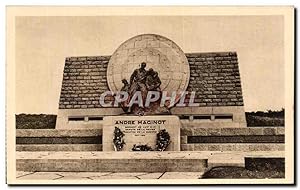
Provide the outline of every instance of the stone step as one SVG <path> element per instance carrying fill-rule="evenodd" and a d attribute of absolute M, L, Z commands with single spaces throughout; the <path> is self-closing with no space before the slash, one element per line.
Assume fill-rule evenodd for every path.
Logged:
<path fill-rule="evenodd" d="M 17 144 L 16 146 L 16 150 L 19 151 L 102 151 L 102 145 L 100 144 Z"/>
<path fill-rule="evenodd" d="M 49 172 L 63 171 L 66 172 L 186 172 L 184 171 L 193 172 L 199 172 L 204 171 L 207 167 L 207 159 L 199 154 L 200 153 L 183 154 L 179 152 L 141 152 L 143 153 L 135 152 L 17 152 L 17 162 L 16 166 L 18 171 L 36 172 L 34 171 Z"/>
<path fill-rule="evenodd" d="M 285 149 L 285 144 L 283 143 L 195 143 L 193 144 L 181 144 L 181 151 L 284 151 Z"/>
<path fill-rule="evenodd" d="M 52 172 L 61 171 L 70 172 L 202 172 L 209 168 L 219 166 L 237 166 L 244 167 L 245 163 L 245 158 L 284 158 L 284 151 L 275 151 L 239 152 L 213 152 L 209 151 L 195 152 L 175 152 L 177 151 L 171 152 L 26 152 L 16 152 L 17 161 L 16 165 L 17 171 L 36 172 L 34 171 L 45 172 Z"/>
<path fill-rule="evenodd" d="M 285 158 L 285 151 L 251 151 L 203 151 L 206 152 L 211 152 L 211 155 L 208 160 L 208 167 L 209 169 L 214 167 L 225 166 L 230 166 L 245 167 L 245 159 L 250 158 Z"/>
<path fill-rule="evenodd" d="M 243 136 L 270 135 L 284 135 L 285 133 L 285 127 L 281 126 L 276 126 L 270 127 L 272 126 L 246 127 L 232 127 L 221 125 L 217 127 L 213 127 L 213 125 L 205 123 L 203 123 L 203 126 L 198 123 L 192 123 L 194 122 L 181 126 L 181 136 L 238 136 L 245 135 Z"/>

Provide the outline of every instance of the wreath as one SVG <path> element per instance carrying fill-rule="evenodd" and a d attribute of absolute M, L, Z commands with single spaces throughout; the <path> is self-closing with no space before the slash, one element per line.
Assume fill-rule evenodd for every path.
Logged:
<path fill-rule="evenodd" d="M 115 127 L 114 133 L 113 144 L 114 142 L 114 147 L 115 151 L 119 151 L 123 149 L 125 143 L 123 137 L 125 136 L 123 132 L 117 127 Z"/>
<path fill-rule="evenodd" d="M 172 142 L 170 141 L 170 137 L 169 133 L 165 130 L 167 129 L 163 129 L 158 132 L 160 133 L 157 133 L 156 146 L 155 151 L 163 151 L 167 149 L 168 145 Z M 154 151 L 151 147 L 152 146 L 144 145 L 138 145 L 134 144 L 132 151 Z"/>
<path fill-rule="evenodd" d="M 171 142 L 170 140 L 170 136 L 168 132 L 167 133 L 166 129 L 162 129 L 162 131 L 161 129 L 157 135 L 156 150 L 158 151 L 162 151 L 166 150 L 168 146 Z"/>
<path fill-rule="evenodd" d="M 132 149 L 132 151 L 153 151 L 153 148 L 152 150 L 151 146 L 146 145 L 148 144 L 144 145 L 137 145 L 135 143 Z"/>

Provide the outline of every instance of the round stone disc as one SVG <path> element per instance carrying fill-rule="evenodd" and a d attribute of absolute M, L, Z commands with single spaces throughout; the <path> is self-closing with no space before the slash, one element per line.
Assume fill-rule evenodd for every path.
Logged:
<path fill-rule="evenodd" d="M 147 62 L 146 71 L 151 68 L 155 71 L 157 71 L 162 83 L 160 87 L 162 91 L 166 91 L 170 94 L 175 91 L 179 94 L 183 91 L 185 91 L 188 85 L 190 73 L 188 61 L 184 53 L 179 46 L 169 39 L 159 35 L 153 34 L 142 34 L 129 39 L 120 45 L 110 58 L 107 71 L 107 79 L 110 90 L 114 92 L 120 91 L 123 85 L 121 80 L 126 78 L 129 83 L 130 77 L 134 70 L 139 68 L 142 62 Z"/>

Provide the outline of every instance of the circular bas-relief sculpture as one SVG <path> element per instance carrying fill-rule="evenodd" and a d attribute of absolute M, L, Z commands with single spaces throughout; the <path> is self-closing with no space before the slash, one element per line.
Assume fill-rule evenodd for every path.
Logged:
<path fill-rule="evenodd" d="M 139 86 L 138 89 L 142 91 L 142 97 L 143 95 L 143 91 L 148 91 L 152 90 L 161 92 L 166 91 L 169 97 L 174 92 L 176 92 L 176 102 L 178 101 L 183 91 L 185 91 L 188 85 L 190 73 L 188 61 L 184 53 L 179 46 L 169 39 L 159 35 L 153 34 L 143 34 L 131 38 L 120 45 L 112 55 L 109 62 L 107 72 L 107 80 L 109 88 L 114 93 L 125 90 L 131 92 L 136 91 L 135 86 Z M 152 108 L 151 111 L 148 112 L 153 112 Z M 161 110 L 157 112 L 163 111 Z"/>

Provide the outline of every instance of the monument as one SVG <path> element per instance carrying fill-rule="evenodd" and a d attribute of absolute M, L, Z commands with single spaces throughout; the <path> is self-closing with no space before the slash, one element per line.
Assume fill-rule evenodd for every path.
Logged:
<path fill-rule="evenodd" d="M 284 158 L 285 149 L 284 138 L 284 127 L 247 127 L 244 110 L 241 83 L 239 72 L 237 54 L 233 52 L 205 53 L 185 53 L 171 40 L 161 36 L 152 34 L 144 34 L 133 37 L 121 44 L 111 56 L 79 57 L 66 57 L 56 125 L 56 129 L 40 131 L 18 131 L 17 138 L 17 149 L 22 151 L 17 153 L 17 171 L 38 172 L 127 172 L 131 173 L 142 172 L 152 173 L 157 172 L 204 172 L 218 166 L 230 166 L 245 167 L 247 160 L 254 158 Z M 31 153 L 38 150 L 51 152 L 43 154 L 43 152 Z M 49 144 L 50 143 L 67 143 L 65 144 Z M 46 142 L 47 145 L 39 145 Z"/>
<path fill-rule="evenodd" d="M 246 124 L 237 56 L 236 52 L 206 53 L 184 53 L 178 45 L 171 40 L 162 36 L 154 34 L 142 34 L 129 39 L 120 45 L 111 56 L 81 57 L 71 57 L 66 59 L 56 126 L 57 129 L 102 129 L 102 151 L 135 151 L 146 150 L 150 151 L 161 150 L 171 151 L 182 150 L 190 150 L 190 139 L 203 137 L 193 137 L 193 132 L 185 132 L 192 130 L 215 128 L 219 130 L 223 128 L 245 128 Z M 158 147 L 158 135 L 163 132 L 171 137 Z M 166 122 L 162 124 L 142 124 L 138 122 L 146 121 L 161 121 Z"/>
<path fill-rule="evenodd" d="M 102 129 L 104 123 L 103 119 L 107 116 L 117 116 L 127 114 L 130 112 L 136 115 L 148 115 L 165 114 L 179 117 L 182 127 L 195 126 L 202 128 L 215 128 L 224 127 L 241 128 L 246 127 L 246 122 L 244 110 L 240 75 L 239 72 L 237 54 L 233 52 L 205 53 L 184 53 L 178 45 L 171 40 L 159 35 L 153 34 L 142 34 L 129 39 L 120 45 L 111 56 L 70 57 L 66 58 L 56 125 L 56 129 L 80 129 L 95 128 Z M 134 106 L 130 108 L 126 106 L 129 102 L 115 102 L 115 98 L 118 92 L 122 91 L 129 92 L 130 97 L 134 91 L 144 92 L 142 98 L 144 101 L 147 87 L 156 91 L 165 92 L 165 97 L 172 97 L 172 92 L 175 98 L 166 100 L 164 106 L 158 106 L 153 102 L 150 107 L 141 109 Z M 100 104 L 101 96 L 106 92 L 112 92 L 104 97 L 103 102 L 108 104 L 104 106 Z M 194 105 L 192 107 L 188 105 L 191 101 Z M 149 76 L 147 80 L 143 75 Z M 150 87 L 150 83 L 155 85 Z M 154 111 L 149 111 L 155 107 Z M 174 105 L 169 104 L 173 101 Z M 156 80 L 152 77 L 158 77 Z M 140 76 L 135 76 L 139 73 Z"/>
<path fill-rule="evenodd" d="M 197 8 L 186 9 L 181 7 L 176 17 L 154 16 L 144 17 L 142 10 L 128 17 L 124 15 L 114 16 L 120 9 L 112 11 L 110 7 L 102 11 L 98 7 L 90 9 L 97 13 L 97 17 L 65 16 L 51 17 L 31 17 L 21 14 L 15 8 L 8 10 L 8 30 L 8 56 L 8 76 L 7 117 L 7 183 L 12 184 L 47 183 L 72 184 L 108 184 L 115 183 L 148 184 L 202 183 L 282 183 L 293 179 L 293 158 L 292 101 L 293 88 L 284 88 L 285 81 L 292 81 L 280 71 L 284 68 L 293 69 L 288 51 L 292 48 L 287 28 L 292 26 L 293 9 L 280 8 L 273 13 L 253 17 L 255 10 L 251 8 L 243 8 L 244 16 L 231 14 L 230 18 L 224 15 L 224 11 L 229 13 L 231 9 L 212 11 L 213 18 L 196 14 Z M 257 85 L 260 90 L 257 96 L 251 96 L 256 89 L 254 83 L 267 78 L 268 82 Z M 245 114 L 243 93 L 247 89 L 247 100 L 249 112 Z M 263 89 L 274 90 L 273 96 L 263 96 Z M 264 111 L 255 109 L 272 109 L 282 105 L 282 111 Z M 165 35 L 153 34 L 142 34 L 138 31 L 155 31 Z M 255 72 L 250 71 L 271 68 L 269 73 Z M 156 18 L 162 18 L 162 23 L 152 23 Z M 57 101 L 58 113 L 53 107 L 53 101 Z M 241 61 L 243 70 L 241 77 L 239 66 Z M 271 52 L 260 51 L 274 47 Z M 246 48 L 257 47 L 257 52 Z M 55 96 L 59 87 L 59 100 Z M 38 33 L 44 37 L 36 39 Z M 227 52 L 213 52 L 221 49 Z M 276 63 L 269 63 L 271 57 Z M 23 94 L 31 88 L 31 93 Z M 194 11 L 194 17 L 188 16 Z M 28 47 L 28 41 L 34 42 Z M 63 67 L 62 73 L 56 73 Z M 128 29 L 124 34 L 122 28 Z M 47 8 L 47 14 L 52 11 Z M 73 11 L 68 8 L 68 13 Z M 28 11 L 26 7 L 22 11 Z"/>

